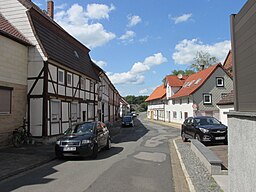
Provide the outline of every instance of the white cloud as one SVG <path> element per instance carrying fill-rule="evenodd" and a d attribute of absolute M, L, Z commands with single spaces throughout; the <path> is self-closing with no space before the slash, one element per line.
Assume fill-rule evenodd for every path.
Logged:
<path fill-rule="evenodd" d="M 115 84 L 143 84 L 145 79 L 144 74 L 145 72 L 150 71 L 150 70 L 153 66 L 160 65 L 168 61 L 167 60 L 162 54 L 163 53 L 157 53 L 153 55 L 146 58 L 145 58 L 143 62 L 139 62 L 135 63 L 134 64 L 131 69 L 127 72 L 117 73 L 107 73 L 107 74 L 114 85 Z"/>
<path fill-rule="evenodd" d="M 192 17 L 192 16 L 191 12 L 190 14 L 184 14 L 180 16 L 176 17 L 171 17 L 172 21 L 173 19 L 175 23 L 176 24 L 180 23 L 185 22 Z"/>
<path fill-rule="evenodd" d="M 126 26 L 131 27 L 132 27 L 136 25 L 142 21 L 143 20 L 139 17 L 141 16 L 135 16 L 137 15 L 129 16 L 131 15 L 127 16 L 128 20 L 128 25 Z"/>
<path fill-rule="evenodd" d="M 126 40 L 131 39 L 136 35 L 134 31 L 128 30 L 130 31 L 126 31 L 126 33 L 122 35 L 119 39 L 122 40 Z"/>
<path fill-rule="evenodd" d="M 99 60 L 101 61 L 97 61 L 93 60 L 93 62 L 97 64 L 100 68 L 103 68 L 107 66 L 107 63 L 104 61 Z"/>
<path fill-rule="evenodd" d="M 61 10 L 66 8 L 67 4 L 66 3 L 62 3 L 64 4 L 56 5 L 54 7 L 56 10 L 58 9 L 62 9 Z"/>
<path fill-rule="evenodd" d="M 146 36 L 146 37 L 139 39 L 140 44 L 141 43 L 145 43 L 148 42 L 149 36 Z"/>
<path fill-rule="evenodd" d="M 55 21 L 71 34 L 87 46 L 87 47 L 92 48 L 104 45 L 116 37 L 114 33 L 109 32 L 105 30 L 103 25 L 102 24 L 98 22 L 94 23 L 90 23 L 88 22 L 90 19 L 97 18 L 97 19 L 102 18 L 109 18 L 108 11 L 114 9 L 112 8 L 107 8 L 109 9 L 105 11 L 101 11 L 98 15 L 94 14 L 92 10 L 90 10 L 90 12 L 86 11 L 85 11 L 83 7 L 77 4 L 73 4 L 67 11 L 63 11 L 57 12 L 55 15 Z M 98 9 L 94 7 L 94 9 L 93 10 Z M 101 10 L 100 7 L 99 10 Z"/>
<path fill-rule="evenodd" d="M 218 60 L 222 62 L 225 58 L 227 54 L 231 47 L 231 42 L 227 40 L 210 45 L 206 44 L 204 44 L 198 39 L 191 39 L 193 40 L 184 39 L 175 46 L 175 51 L 172 56 L 173 60 L 174 60 L 175 64 L 192 64 L 197 53 L 201 51 L 209 53 L 212 56 L 216 57 L 217 59 Z"/>
<path fill-rule="evenodd" d="M 138 92 L 141 94 L 148 94 L 149 92 L 149 90 L 147 89 L 143 89 Z"/>
<path fill-rule="evenodd" d="M 86 16 L 87 16 L 92 19 L 108 19 L 109 17 L 109 13 L 113 10 L 115 10 L 114 4 L 113 6 L 112 3 L 110 7 L 106 5 L 102 4 L 89 4 L 87 5 L 87 9 Z"/>

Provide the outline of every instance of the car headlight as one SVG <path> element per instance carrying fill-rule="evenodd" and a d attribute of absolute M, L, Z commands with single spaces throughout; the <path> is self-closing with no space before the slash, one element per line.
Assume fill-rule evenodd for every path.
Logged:
<path fill-rule="evenodd" d="M 210 132 L 209 131 L 208 129 L 200 128 L 199 128 L 201 132 L 206 133 Z"/>
<path fill-rule="evenodd" d="M 93 142 L 90 140 L 82 140 L 82 144 L 88 144 Z"/>
<path fill-rule="evenodd" d="M 60 145 L 60 140 L 57 140 L 56 143 L 58 145 Z"/>

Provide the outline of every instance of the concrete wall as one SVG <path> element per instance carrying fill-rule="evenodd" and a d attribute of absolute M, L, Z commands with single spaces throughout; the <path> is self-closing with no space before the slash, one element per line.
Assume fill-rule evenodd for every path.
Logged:
<path fill-rule="evenodd" d="M 228 114 L 228 118 L 229 130 L 228 134 L 229 144 L 228 152 L 229 156 L 228 165 L 229 163 L 229 192 L 240 192 L 242 191 L 249 192 L 255 191 L 256 187 L 255 177 L 256 169 L 256 163 L 255 159 L 256 155 L 256 149 L 255 151 L 256 141 L 255 137 L 256 135 L 256 113 L 249 113 L 233 112 Z"/>

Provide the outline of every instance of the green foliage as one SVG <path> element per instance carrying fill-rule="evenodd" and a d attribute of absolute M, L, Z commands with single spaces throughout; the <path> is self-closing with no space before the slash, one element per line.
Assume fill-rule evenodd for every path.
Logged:
<path fill-rule="evenodd" d="M 147 106 L 148 104 L 144 101 L 146 100 L 148 96 L 139 96 L 129 95 L 123 98 L 131 105 L 131 111 L 133 111 L 142 112 L 147 110 Z"/>
<path fill-rule="evenodd" d="M 190 68 L 198 72 L 199 71 L 203 69 L 201 68 L 207 68 L 217 63 L 217 58 L 212 56 L 208 53 L 206 52 L 201 51 L 197 52 L 197 54 L 194 59 L 194 62 L 195 63 L 191 64 Z"/>
<path fill-rule="evenodd" d="M 195 71 L 193 70 L 173 70 L 171 75 L 176 75 L 180 74 L 185 75 L 187 76 L 195 73 Z"/>

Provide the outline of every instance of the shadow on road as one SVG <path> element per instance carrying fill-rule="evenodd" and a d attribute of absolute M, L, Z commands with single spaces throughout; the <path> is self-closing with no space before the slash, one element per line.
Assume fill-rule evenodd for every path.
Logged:
<path fill-rule="evenodd" d="M 114 137 L 112 142 L 115 143 L 120 143 L 125 142 L 136 141 L 143 137 L 144 135 L 148 133 L 149 130 L 143 125 L 139 119 L 135 118 L 134 119 L 134 127 L 121 127 L 120 130 L 119 134 Z"/>

